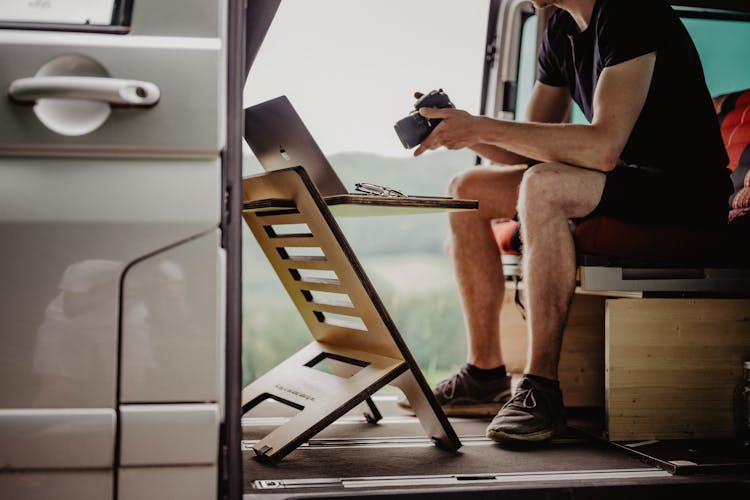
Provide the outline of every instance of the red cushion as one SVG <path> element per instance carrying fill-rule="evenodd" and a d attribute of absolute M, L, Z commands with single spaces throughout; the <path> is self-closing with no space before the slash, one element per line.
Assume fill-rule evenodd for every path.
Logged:
<path fill-rule="evenodd" d="M 730 265 L 742 262 L 750 252 L 750 228 L 741 223 L 712 228 L 664 226 L 645 226 L 625 223 L 607 216 L 598 216 L 583 222 L 576 228 L 575 235 L 576 248 L 579 253 L 601 255 L 641 261 L 662 262 L 671 264 Z"/>
<path fill-rule="evenodd" d="M 520 248 L 518 244 L 518 240 L 515 236 L 516 232 L 520 226 L 520 222 L 513 220 L 493 220 L 491 226 L 495 239 L 502 254 L 520 255 Z"/>
<path fill-rule="evenodd" d="M 583 222 L 576 227 L 574 235 L 577 251 L 584 254 L 603 255 L 617 258 L 640 261 L 663 262 L 673 264 L 729 265 L 742 262 L 750 252 L 750 208 L 745 213 L 744 223 L 740 223 L 739 212 L 737 223 L 713 229 L 682 227 L 643 226 L 625 223 L 607 216 L 599 216 Z M 520 224 L 516 221 L 493 221 L 492 230 L 499 248 L 503 254 L 519 255 L 518 243 L 513 238 Z"/>

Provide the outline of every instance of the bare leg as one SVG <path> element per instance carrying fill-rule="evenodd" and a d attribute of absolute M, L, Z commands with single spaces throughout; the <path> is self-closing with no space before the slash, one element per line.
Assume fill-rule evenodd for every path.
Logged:
<path fill-rule="evenodd" d="M 483 167 L 467 171 L 453 179 L 450 190 L 452 197 L 479 200 L 479 209 L 475 211 L 459 212 L 450 214 L 454 266 L 463 307 L 467 331 L 468 362 L 480 368 L 494 368 L 503 364 L 500 344 L 499 315 L 504 293 L 504 282 L 502 265 L 497 245 L 490 230 L 490 220 L 497 218 L 510 218 L 515 216 L 519 185 L 526 167 Z"/>
<path fill-rule="evenodd" d="M 568 224 L 568 219 L 587 215 L 596 207 L 601 197 L 606 177 L 603 173 L 554 163 L 536 165 L 527 171 L 521 184 L 518 208 L 522 231 L 524 270 L 528 315 L 528 330 L 529 336 L 526 373 L 556 380 L 564 325 L 575 287 L 575 248 Z"/>

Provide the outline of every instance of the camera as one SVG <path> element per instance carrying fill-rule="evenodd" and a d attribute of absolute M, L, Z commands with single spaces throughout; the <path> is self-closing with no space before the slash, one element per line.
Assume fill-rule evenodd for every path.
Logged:
<path fill-rule="evenodd" d="M 442 89 L 437 89 L 423 95 L 418 93 L 415 94 L 416 101 L 414 105 L 415 110 L 411 112 L 408 116 L 398 121 L 394 126 L 395 131 L 405 148 L 409 149 L 421 143 L 441 121 L 440 119 L 434 119 L 430 120 L 424 117 L 419 114 L 419 109 L 424 107 L 433 108 L 456 108 Z"/>

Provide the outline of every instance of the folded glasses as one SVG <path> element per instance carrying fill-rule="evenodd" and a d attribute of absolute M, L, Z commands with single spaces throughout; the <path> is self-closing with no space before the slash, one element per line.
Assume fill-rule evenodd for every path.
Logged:
<path fill-rule="evenodd" d="M 399 191 L 394 189 L 370 183 L 355 183 L 355 189 L 360 192 L 367 194 L 380 196 L 395 197 L 406 197 L 408 196 Z"/>

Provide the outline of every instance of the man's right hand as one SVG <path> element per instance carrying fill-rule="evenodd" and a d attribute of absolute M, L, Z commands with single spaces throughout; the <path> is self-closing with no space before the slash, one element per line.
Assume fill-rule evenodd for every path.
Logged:
<path fill-rule="evenodd" d="M 414 156 L 418 156 L 428 150 L 436 149 L 442 146 L 453 150 L 467 147 L 483 142 L 481 138 L 482 122 L 488 118 L 472 115 L 465 111 L 453 108 L 420 108 L 419 112 L 424 118 L 442 120 L 438 125 L 414 152 Z"/>

